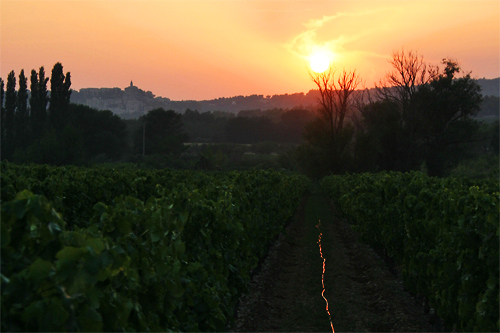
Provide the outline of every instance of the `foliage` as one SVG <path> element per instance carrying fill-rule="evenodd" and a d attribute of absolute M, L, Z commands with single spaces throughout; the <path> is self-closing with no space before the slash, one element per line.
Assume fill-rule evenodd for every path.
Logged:
<path fill-rule="evenodd" d="M 425 296 L 440 317 L 444 319 L 450 329 L 454 328 L 463 331 L 499 331 L 499 325 L 499 197 L 500 199 L 498 177 L 474 181 L 457 178 L 432 178 L 418 172 L 404 173 L 385 172 L 376 174 L 365 174 L 338 176 L 330 176 L 322 180 L 322 188 L 337 204 L 366 242 L 393 258 L 401 271 L 405 285 L 411 291 Z"/>
<path fill-rule="evenodd" d="M 483 94 L 483 99 L 480 112 L 478 114 L 479 117 L 491 117 L 498 118 L 500 115 L 500 97 L 496 96 L 486 95 L 484 97 L 484 91 Z M 497 88 L 497 92 L 498 94 L 498 90 Z"/>
<path fill-rule="evenodd" d="M 303 176 L 263 171 L 220 173 L 149 171 L 130 169 L 24 166 L 2 163 L 2 330 L 11 331 L 222 331 L 232 318 L 239 295 L 246 287 L 252 271 L 268 249 L 268 244 L 282 229 L 285 222 L 292 216 L 308 182 Z"/>
<path fill-rule="evenodd" d="M 3 152 L 3 148 L 5 137 L 5 118 L 4 97 L 4 93 L 5 95 L 4 88 L 4 82 L 2 78 L 0 78 L 0 140 L 3 142 L 0 142 L 1 148 Z"/>
<path fill-rule="evenodd" d="M 187 137 L 183 130 L 183 126 L 180 114 L 170 110 L 166 111 L 160 108 L 150 111 L 139 119 L 144 125 L 136 131 L 134 144 L 136 153 L 144 153 L 148 155 L 155 154 L 170 154 L 177 156 L 183 152 L 184 148 L 183 142 L 187 141 Z"/>
<path fill-rule="evenodd" d="M 16 79 L 14 71 L 12 71 L 8 74 L 5 95 L 5 99 L 4 114 L 1 125 L 3 129 L 4 137 L 2 137 L 1 147 L 2 151 L 2 159 L 6 159 L 11 158 L 14 152 L 15 142 L 15 112 L 17 100 L 16 85 Z"/>
<path fill-rule="evenodd" d="M 491 130 L 492 136 L 491 134 L 491 139 L 490 144 L 494 153 L 497 155 L 499 154 L 500 138 L 500 122 L 497 120 L 492 126 Z"/>
<path fill-rule="evenodd" d="M 243 110 L 239 112 L 237 117 L 230 113 L 224 112 L 205 112 L 201 113 L 197 111 L 187 110 L 182 116 L 182 118 L 186 132 L 189 136 L 190 142 L 203 143 L 219 143 L 223 142 L 230 143 L 250 144 L 262 142 L 291 143 L 300 143 L 302 140 L 303 128 L 306 123 L 314 118 L 314 113 L 304 108 L 295 108 L 288 110 L 281 109 L 257 110 Z"/>
<path fill-rule="evenodd" d="M 47 83 L 50 78 L 46 78 L 44 68 L 40 67 L 39 72 L 31 71 L 30 83 L 31 94 L 28 107 L 27 79 L 22 70 L 19 76 L 19 88 L 16 93 L 16 79 L 13 71 L 9 73 L 5 105 L 2 109 L 2 155 L 2 159 L 23 163 L 33 162 L 55 164 L 84 164 L 94 160 L 99 157 L 105 160 L 118 160 L 128 149 L 126 124 L 117 116 L 108 111 L 100 111 L 81 105 L 69 104 L 70 90 L 70 74 L 63 75 L 61 63 L 57 63 L 53 69 L 51 78 L 50 113 L 50 124 L 46 121 L 48 98 Z"/>
<path fill-rule="evenodd" d="M 27 104 L 28 95 L 27 88 L 27 78 L 25 77 L 24 70 L 21 70 L 19 77 L 19 88 L 17 94 L 17 101 L 15 117 L 15 130 L 16 146 L 21 149 L 25 149 L 28 145 L 30 136 L 29 129 L 29 112 Z"/>
<path fill-rule="evenodd" d="M 395 52 L 392 62 L 396 72 L 388 74 L 388 84 L 378 88 L 378 101 L 370 103 L 361 109 L 361 152 L 366 151 L 363 138 L 373 138 L 372 149 L 377 155 L 377 164 L 380 169 L 401 171 L 418 170 L 424 162 L 430 175 L 443 176 L 464 157 L 464 148 L 478 129 L 478 123 L 472 118 L 478 114 L 482 100 L 479 86 L 468 73 L 458 77 L 460 69 L 457 63 L 448 59 L 443 59 L 444 69 L 430 67 L 415 52 Z"/>
<path fill-rule="evenodd" d="M 67 124 L 68 120 L 67 121 L 68 115 L 67 114 L 70 101 L 71 89 L 70 90 L 71 82 L 71 77 L 69 71 L 64 76 L 62 64 L 58 62 L 54 66 L 52 70 L 50 81 L 50 93 L 49 116 L 51 125 L 56 131 L 57 135 L 60 136 L 64 128 Z"/>
<path fill-rule="evenodd" d="M 50 79 L 45 77 L 45 71 L 43 66 L 39 68 L 38 74 L 34 69 L 31 71 L 30 84 L 31 95 L 30 98 L 30 116 L 32 137 L 35 141 L 41 138 L 46 126 L 46 112 L 49 99 L 47 95 L 47 84 Z"/>
<path fill-rule="evenodd" d="M 70 115 L 70 123 L 77 128 L 81 132 L 83 143 L 83 155 L 86 160 L 99 155 L 104 154 L 110 158 L 115 160 L 119 158 L 127 148 L 126 135 L 126 124 L 116 115 L 109 111 L 100 111 L 81 105 L 70 104 L 68 111 Z"/>
<path fill-rule="evenodd" d="M 498 178 L 500 177 L 499 170 L 499 155 L 483 155 L 478 158 L 463 160 L 454 168 L 450 172 L 450 176 L 456 177 L 469 178 L 473 179 L 476 178 L 480 178 L 485 179 L 493 176 Z"/>
<path fill-rule="evenodd" d="M 353 113 L 356 102 L 354 91 L 361 82 L 359 76 L 355 71 L 349 72 L 345 70 L 335 78 L 335 69 L 330 69 L 322 73 L 311 74 L 312 79 L 319 89 L 320 96 L 318 100 L 319 104 L 315 119 L 305 126 L 304 135 L 304 143 L 298 150 L 298 162 L 303 172 L 310 176 L 320 178 L 330 173 L 338 174 L 347 171 L 352 163 L 352 151 L 351 144 L 354 137 L 354 127 L 346 121 Z"/>

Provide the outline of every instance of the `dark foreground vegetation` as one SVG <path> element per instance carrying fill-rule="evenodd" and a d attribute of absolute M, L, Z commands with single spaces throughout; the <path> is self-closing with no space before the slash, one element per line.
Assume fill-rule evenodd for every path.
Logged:
<path fill-rule="evenodd" d="M 499 179 L 475 180 L 429 177 L 419 172 L 404 173 L 385 172 L 376 174 L 365 174 L 325 177 L 321 183 L 323 191 L 336 202 L 337 206 L 351 223 L 364 241 L 392 262 L 393 267 L 402 277 L 406 289 L 415 294 L 422 296 L 445 322 L 447 331 L 498 331 L 499 325 Z"/>
<path fill-rule="evenodd" d="M 309 181 L 304 176 L 265 171 L 256 171 L 209 174 L 189 171 L 140 171 L 69 167 L 27 166 L 21 167 L 2 162 L 2 312 L 2 331 L 179 331 L 222 331 L 232 319 L 239 295 L 245 290 L 251 273 L 268 250 L 269 245 L 294 213 Z"/>
<path fill-rule="evenodd" d="M 221 331 L 233 321 L 238 300 L 248 285 L 252 272 L 298 207 L 309 183 L 305 176 L 272 171 L 244 171 L 222 172 L 123 169 L 108 167 L 59 167 L 28 165 L 22 166 L 1 162 L 2 231 L 1 273 L 2 293 L 2 331 L 97 331 L 146 330 Z M 393 270 L 401 275 L 407 289 L 426 302 L 444 322 L 448 330 L 473 331 L 498 331 L 499 178 L 476 180 L 429 177 L 419 172 L 405 173 L 392 172 L 325 177 L 321 183 L 324 196 L 331 198 L 362 238 L 391 263 Z"/>

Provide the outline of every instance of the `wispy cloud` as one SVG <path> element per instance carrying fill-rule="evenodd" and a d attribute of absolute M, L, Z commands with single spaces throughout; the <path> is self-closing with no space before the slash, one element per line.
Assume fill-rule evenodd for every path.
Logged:
<path fill-rule="evenodd" d="M 314 29 L 321 28 L 324 24 L 330 21 L 338 19 L 344 17 L 355 17 L 370 16 L 380 14 L 384 12 L 389 12 L 395 9 L 387 7 L 385 8 L 381 8 L 372 10 L 353 12 L 340 12 L 330 16 L 324 16 L 320 19 L 312 19 L 303 25 L 307 28 Z"/>
<path fill-rule="evenodd" d="M 350 30 L 342 27 L 328 30 L 335 31 L 330 34 L 331 38 L 322 38 L 320 41 L 319 35 L 329 35 L 326 30 L 329 24 L 339 23 L 341 19 L 358 19 L 368 20 L 389 12 L 395 11 L 395 9 L 389 7 L 363 11 L 351 12 L 340 12 L 333 15 L 325 15 L 321 18 L 311 19 L 303 25 L 308 29 L 298 34 L 288 43 L 285 46 L 288 50 L 297 56 L 306 59 L 318 48 L 327 50 L 333 53 L 346 52 L 344 45 L 348 43 L 356 41 L 387 28 L 383 26 L 372 26 L 363 30 Z M 385 55 L 380 55 L 371 53 L 370 56 L 385 57 Z M 363 51 L 357 50 L 348 50 L 358 54 Z"/>

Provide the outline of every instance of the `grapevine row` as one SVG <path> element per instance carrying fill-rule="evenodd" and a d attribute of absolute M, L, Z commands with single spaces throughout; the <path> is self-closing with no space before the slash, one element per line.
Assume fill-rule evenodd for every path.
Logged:
<path fill-rule="evenodd" d="M 425 296 L 440 317 L 444 319 L 448 327 L 463 331 L 499 331 L 499 179 L 477 181 L 449 178 L 443 179 L 430 177 L 418 172 L 406 173 L 384 172 L 377 174 L 364 174 L 326 177 L 322 181 L 322 190 L 336 201 L 338 207 L 352 223 L 365 241 L 394 259 L 401 271 L 405 287 L 415 293 Z"/>
<path fill-rule="evenodd" d="M 18 166 L 2 164 L 2 222 L 1 227 L 2 331 L 198 331 L 222 331 L 232 319 L 238 298 L 248 284 L 251 272 L 268 249 L 269 244 L 293 214 L 308 184 L 305 177 L 269 171 L 257 171 L 211 174 L 195 172 L 88 169 L 68 167 Z"/>

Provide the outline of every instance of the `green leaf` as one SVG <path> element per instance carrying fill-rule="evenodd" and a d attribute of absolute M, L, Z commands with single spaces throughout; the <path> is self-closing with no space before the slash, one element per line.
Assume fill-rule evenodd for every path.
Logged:
<path fill-rule="evenodd" d="M 10 210 L 10 213 L 14 215 L 18 219 L 22 219 L 25 215 L 27 211 L 27 208 L 26 201 L 17 199 L 16 201 L 10 202 L 9 203 L 10 205 L 8 206 Z"/>
<path fill-rule="evenodd" d="M 157 242 L 162 238 L 163 234 L 162 230 L 159 230 L 161 229 L 155 226 L 152 226 L 152 227 L 149 233 L 150 235 L 151 240 L 153 243 Z"/>
<path fill-rule="evenodd" d="M 186 247 L 184 242 L 179 238 L 174 241 L 174 250 L 177 256 L 182 255 L 186 252 L 185 251 Z"/>
<path fill-rule="evenodd" d="M 98 239 L 94 238 L 95 239 L 88 239 L 86 242 L 87 246 L 91 248 L 95 254 L 99 254 L 104 250 L 106 249 L 106 245 L 104 241 L 102 239 Z"/>
<path fill-rule="evenodd" d="M 84 248 L 79 248 L 68 246 L 66 247 L 65 247 L 56 254 L 56 258 L 62 261 L 75 261 L 79 259 L 88 252 L 88 250 Z"/>
<path fill-rule="evenodd" d="M 23 190 L 16 195 L 15 200 L 21 200 L 28 199 L 33 196 L 33 193 L 31 191 L 27 190 Z"/>
<path fill-rule="evenodd" d="M 45 279 L 49 277 L 51 272 L 53 271 L 53 266 L 51 262 L 37 258 L 28 268 L 28 272 L 27 277 L 37 286 Z"/>
<path fill-rule="evenodd" d="M 189 212 L 181 212 L 183 213 L 179 213 L 180 220 L 181 220 L 184 225 L 188 220 L 189 216 Z"/>
<path fill-rule="evenodd" d="M 96 287 L 94 286 L 88 289 L 85 295 L 89 301 L 89 304 L 91 307 L 96 309 L 100 307 L 100 300 L 103 296 L 103 293 Z"/>

